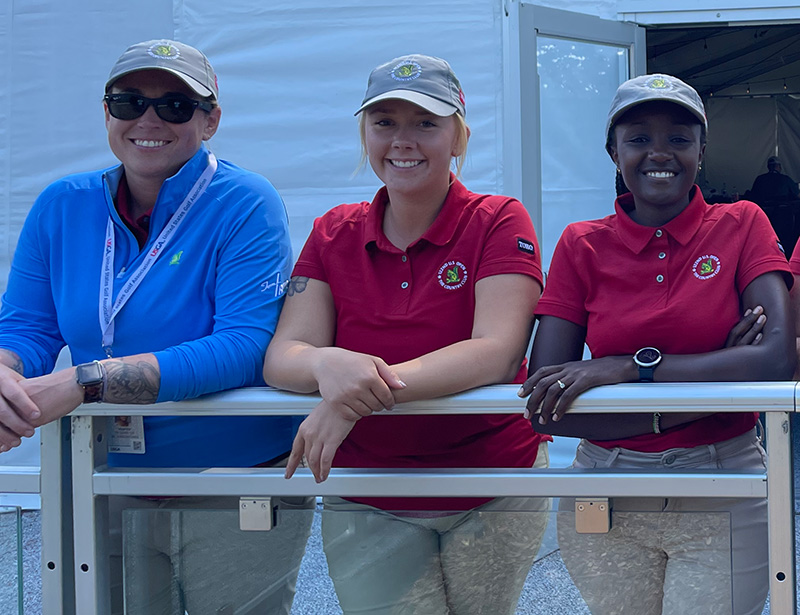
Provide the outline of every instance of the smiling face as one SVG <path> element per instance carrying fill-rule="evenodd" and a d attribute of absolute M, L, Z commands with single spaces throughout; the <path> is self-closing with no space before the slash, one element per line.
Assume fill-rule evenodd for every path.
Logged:
<path fill-rule="evenodd" d="M 372 168 L 381 181 L 387 186 L 390 201 L 393 195 L 408 197 L 441 194 L 443 199 L 449 188 L 450 166 L 453 157 L 460 155 L 466 145 L 459 131 L 457 120 L 452 116 L 443 117 L 435 115 L 412 103 L 401 100 L 384 100 L 366 109 L 364 134 L 367 156 Z"/>
<path fill-rule="evenodd" d="M 631 215 L 637 222 L 659 225 L 677 216 L 689 204 L 689 193 L 694 183 L 705 148 L 701 138 L 702 128 L 698 121 L 691 113 L 675 103 L 658 101 L 643 103 L 625 113 L 615 126 L 613 142 L 610 147 L 612 158 L 620 170 L 625 183 L 633 195 L 636 209 Z"/>
<path fill-rule="evenodd" d="M 212 137 L 218 127 L 221 111 L 217 106 L 210 112 L 196 110 L 191 120 L 183 124 L 170 123 L 159 118 L 151 105 L 140 118 L 132 120 L 121 120 L 111 117 L 104 102 L 106 127 L 110 146 L 115 156 L 122 162 L 129 182 L 143 181 L 160 183 L 177 172 L 199 149 L 203 141 Z M 111 93 L 126 92 L 137 93 L 149 98 L 157 98 L 170 94 L 180 93 L 198 100 L 199 96 L 174 75 L 162 70 L 143 70 L 120 77 L 112 86 Z"/>

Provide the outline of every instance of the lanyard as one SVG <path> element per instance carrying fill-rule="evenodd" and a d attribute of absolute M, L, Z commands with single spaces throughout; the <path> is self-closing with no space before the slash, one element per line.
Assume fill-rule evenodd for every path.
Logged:
<path fill-rule="evenodd" d="M 100 280 L 99 311 L 100 326 L 102 333 L 102 345 L 108 357 L 112 357 L 112 347 L 114 339 L 114 319 L 139 286 L 180 226 L 193 205 L 205 191 L 217 167 L 217 161 L 213 154 L 208 153 L 208 165 L 191 189 L 158 237 L 138 268 L 134 272 L 119 292 L 116 301 L 112 304 L 115 241 L 113 220 L 110 216 L 107 224 Z"/>

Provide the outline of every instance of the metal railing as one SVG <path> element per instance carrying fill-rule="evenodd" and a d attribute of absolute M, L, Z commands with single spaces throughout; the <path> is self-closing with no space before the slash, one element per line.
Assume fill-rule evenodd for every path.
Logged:
<path fill-rule="evenodd" d="M 758 383 L 626 384 L 592 389 L 577 400 L 572 412 L 632 413 L 637 412 L 765 412 L 769 452 L 767 473 L 717 471 L 649 472 L 552 469 L 334 469 L 326 482 L 317 484 L 308 470 L 300 469 L 293 479 L 286 481 L 280 468 L 140 469 L 109 468 L 105 465 L 108 417 L 120 415 L 307 415 L 320 398 L 265 389 L 242 389 L 182 402 L 145 406 L 98 405 L 82 406 L 71 415 L 71 427 L 65 434 L 58 426 L 42 438 L 43 574 L 43 597 L 61 595 L 63 608 L 46 613 L 91 615 L 108 613 L 110 597 L 107 566 L 102 565 L 107 555 L 107 496 L 120 495 L 352 496 L 432 496 L 440 497 L 493 496 L 719 497 L 768 498 L 771 615 L 795 614 L 794 533 L 794 509 L 790 417 L 797 407 L 797 382 Z M 523 403 L 516 395 L 517 385 L 487 387 L 444 398 L 399 405 L 388 414 L 422 414 L 521 413 Z M 70 602 L 69 587 L 57 587 L 56 575 L 46 577 L 49 563 L 61 571 L 61 585 L 68 586 L 61 562 L 69 562 L 68 550 L 74 546 L 74 602 Z M 56 473 L 65 481 L 64 470 L 71 463 L 71 511 L 55 494 L 63 495 L 63 483 L 44 479 Z M 71 455 L 67 458 L 50 449 L 45 457 L 45 441 L 61 446 L 71 432 Z M 53 524 L 64 525 L 68 513 L 73 517 L 72 537 L 54 531 Z M 45 506 L 58 514 L 45 517 Z M 44 558 L 45 550 L 61 559 Z M 0 474 L 0 491 L 4 490 L 5 480 Z"/>

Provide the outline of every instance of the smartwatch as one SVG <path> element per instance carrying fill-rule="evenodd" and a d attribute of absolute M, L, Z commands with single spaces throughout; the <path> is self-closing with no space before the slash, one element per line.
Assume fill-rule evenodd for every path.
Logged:
<path fill-rule="evenodd" d="M 106 374 L 105 367 L 98 361 L 96 360 L 91 362 L 82 364 L 76 366 L 76 381 L 84 390 L 84 399 L 83 403 L 94 403 L 102 401 L 103 397 Z"/>
<path fill-rule="evenodd" d="M 652 382 L 654 379 L 654 373 L 655 369 L 662 360 L 662 356 L 660 351 L 653 347 L 644 347 L 636 352 L 633 357 L 634 363 L 638 366 L 639 376 L 639 381 L 644 382 Z"/>

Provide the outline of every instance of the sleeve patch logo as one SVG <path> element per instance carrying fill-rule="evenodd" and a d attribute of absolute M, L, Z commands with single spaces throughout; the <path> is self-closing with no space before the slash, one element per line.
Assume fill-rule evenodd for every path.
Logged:
<path fill-rule="evenodd" d="M 468 273 L 465 265 L 459 261 L 448 261 L 442 265 L 438 271 L 437 275 L 439 283 L 442 287 L 448 290 L 455 290 L 463 287 L 468 279 Z"/>
<path fill-rule="evenodd" d="M 703 255 L 695 261 L 692 267 L 694 276 L 698 279 L 705 280 L 715 277 L 719 272 L 721 268 L 721 263 L 719 257 L 712 255 Z"/>
<path fill-rule="evenodd" d="M 518 237 L 517 240 L 518 249 L 523 252 L 533 255 L 535 255 L 535 251 L 534 242 Z"/>
<path fill-rule="evenodd" d="M 288 285 L 289 280 L 282 280 L 281 272 L 277 272 L 274 276 L 268 278 L 260 284 L 260 292 L 269 294 L 277 298 L 284 294 Z"/>

